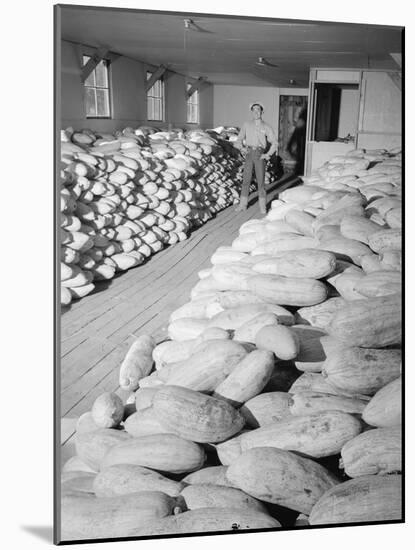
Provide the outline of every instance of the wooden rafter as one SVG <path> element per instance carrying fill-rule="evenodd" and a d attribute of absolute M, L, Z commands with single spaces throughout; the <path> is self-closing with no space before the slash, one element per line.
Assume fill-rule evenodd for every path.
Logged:
<path fill-rule="evenodd" d="M 400 72 L 388 72 L 388 75 L 393 82 L 398 88 L 401 92 L 402 86 L 402 77 Z"/>
<path fill-rule="evenodd" d="M 146 83 L 146 91 L 150 90 L 155 83 L 161 78 L 167 69 L 167 67 L 166 66 L 162 64 L 157 68 L 155 72 L 154 71 L 149 79 Z"/>
<path fill-rule="evenodd" d="M 206 82 L 206 78 L 204 77 L 200 77 L 194 82 L 193 82 L 189 89 L 186 92 L 186 97 L 188 98 L 196 91 L 200 90 L 201 86 Z"/>
<path fill-rule="evenodd" d="M 104 59 L 108 52 L 108 48 L 104 47 L 99 47 L 92 55 L 86 64 L 86 65 L 82 67 L 82 71 L 81 76 L 82 82 L 84 83 L 88 77 L 96 67 L 100 63 L 102 59 Z"/>
<path fill-rule="evenodd" d="M 401 70 L 402 67 L 402 54 L 400 53 L 390 53 L 390 55 Z"/>

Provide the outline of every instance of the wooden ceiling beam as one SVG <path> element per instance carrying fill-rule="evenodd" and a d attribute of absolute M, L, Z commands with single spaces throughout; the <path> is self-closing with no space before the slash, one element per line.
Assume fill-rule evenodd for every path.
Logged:
<path fill-rule="evenodd" d="M 109 50 L 105 47 L 99 47 L 92 55 L 86 64 L 82 68 L 81 79 L 83 83 L 85 82 L 88 77 L 96 67 L 107 54 Z"/>
<path fill-rule="evenodd" d="M 149 79 L 146 83 L 146 91 L 150 90 L 155 83 L 161 78 L 167 69 L 166 65 L 161 64 L 156 70 L 156 71 L 152 73 L 151 77 Z"/>
<path fill-rule="evenodd" d="M 207 80 L 206 77 L 200 77 L 194 82 L 193 82 L 189 89 L 186 92 L 186 98 L 188 98 L 196 91 L 200 90 L 200 89 L 206 81 Z"/>

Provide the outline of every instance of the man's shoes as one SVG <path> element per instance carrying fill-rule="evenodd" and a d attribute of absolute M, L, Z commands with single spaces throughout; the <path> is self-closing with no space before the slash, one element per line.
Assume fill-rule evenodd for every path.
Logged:
<path fill-rule="evenodd" d="M 246 210 L 248 205 L 248 201 L 247 197 L 241 197 L 239 203 L 235 209 L 235 211 L 239 212 L 242 211 Z"/>
<path fill-rule="evenodd" d="M 266 214 L 267 212 L 266 204 L 266 200 L 261 198 L 259 200 L 259 205 L 260 211 L 262 214 Z"/>

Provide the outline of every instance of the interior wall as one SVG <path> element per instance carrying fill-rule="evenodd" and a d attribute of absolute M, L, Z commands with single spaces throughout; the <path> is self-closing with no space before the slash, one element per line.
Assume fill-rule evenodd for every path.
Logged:
<path fill-rule="evenodd" d="M 381 71 L 363 71 L 363 90 L 359 132 L 358 147 L 369 148 L 393 148 L 401 145 L 402 121 L 402 92 L 392 80 L 387 72 Z"/>
<path fill-rule="evenodd" d="M 347 89 L 341 89 L 340 108 L 340 112 L 338 130 L 338 137 L 343 138 L 349 134 L 355 137 L 359 105 L 359 99 L 360 97 L 359 90 Z"/>
<path fill-rule="evenodd" d="M 273 127 L 278 138 L 279 114 L 279 101 L 280 95 L 297 95 L 308 96 L 308 88 L 289 88 L 265 87 L 238 86 L 228 85 L 214 85 L 213 90 L 214 99 L 213 106 L 213 123 L 215 127 L 222 126 L 233 126 L 240 127 L 243 122 L 251 118 L 250 108 L 250 104 L 257 101 L 263 104 L 264 108 L 264 112 L 263 119 Z"/>
<path fill-rule="evenodd" d="M 245 86 L 223 85 L 214 85 L 213 90 L 214 99 L 213 120 L 214 127 L 223 126 L 232 126 L 241 127 L 243 123 L 251 118 L 250 108 L 250 104 L 256 101 L 260 102 L 264 107 L 264 112 L 263 119 L 273 127 L 276 132 L 278 131 L 278 99 L 275 88 L 271 87 L 257 87 Z"/>
<path fill-rule="evenodd" d="M 146 70 L 152 67 L 138 61 L 122 56 L 110 55 L 111 63 L 110 68 L 112 119 L 87 119 L 85 115 L 84 102 L 84 87 L 81 80 L 81 53 L 89 54 L 93 53 L 93 49 L 62 40 L 62 54 L 61 73 L 62 77 L 61 118 L 62 129 L 71 126 L 76 129 L 89 128 L 95 131 L 104 132 L 113 132 L 129 126 L 149 125 L 164 128 L 172 127 L 193 128 L 211 128 L 213 124 L 213 85 L 206 83 L 200 94 L 200 124 L 186 124 L 186 99 L 185 94 L 186 80 L 184 76 L 168 71 L 166 76 L 165 117 L 165 122 L 147 121 L 147 106 L 145 85 L 146 77 Z"/>

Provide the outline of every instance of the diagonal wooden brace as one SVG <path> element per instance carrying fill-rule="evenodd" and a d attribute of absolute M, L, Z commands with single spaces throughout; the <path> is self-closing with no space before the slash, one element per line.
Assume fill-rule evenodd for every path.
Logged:
<path fill-rule="evenodd" d="M 402 78 L 401 73 L 395 72 L 390 72 L 387 74 L 401 92 L 402 86 Z"/>
<path fill-rule="evenodd" d="M 206 78 L 204 77 L 200 77 L 194 82 L 193 82 L 189 89 L 186 92 L 186 98 L 189 98 L 194 92 L 199 90 L 206 81 Z"/>
<path fill-rule="evenodd" d="M 146 91 L 150 90 L 155 83 L 161 78 L 167 69 L 167 67 L 163 64 L 159 66 L 146 83 Z"/>
<path fill-rule="evenodd" d="M 81 79 L 84 84 L 85 81 L 92 72 L 100 62 L 108 53 L 108 49 L 105 47 L 99 47 L 90 58 L 86 64 L 86 65 L 82 67 Z"/>

